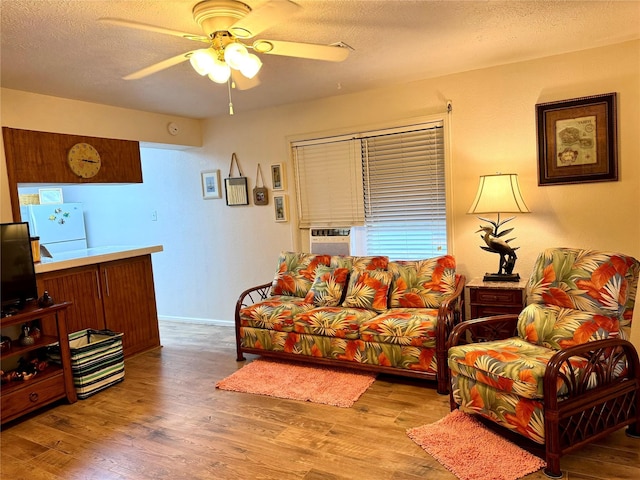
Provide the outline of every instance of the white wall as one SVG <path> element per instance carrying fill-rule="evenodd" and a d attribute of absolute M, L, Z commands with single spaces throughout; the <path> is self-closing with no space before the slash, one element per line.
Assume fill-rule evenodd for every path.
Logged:
<path fill-rule="evenodd" d="M 520 247 L 516 271 L 526 277 L 539 250 L 551 246 L 572 246 L 620 251 L 640 258 L 640 141 L 637 133 L 640 129 L 640 42 L 636 41 L 602 48 L 394 86 L 379 90 L 250 112 L 236 111 L 236 115 L 209 119 L 203 123 L 203 145 L 183 152 L 152 150 L 142 152 L 145 196 L 140 208 L 123 208 L 122 215 L 138 215 L 131 228 L 140 226 L 165 243 L 165 252 L 154 256 L 159 312 L 163 316 L 231 320 L 238 293 L 251 286 L 271 279 L 279 250 L 300 248 L 296 230 L 290 224 L 274 223 L 272 204 L 265 206 L 229 207 L 221 200 L 202 200 L 199 171 L 217 168 L 226 176 L 232 151 L 236 153 L 253 189 L 258 161 L 266 174 L 270 164 L 284 162 L 287 167 L 290 202 L 294 202 L 293 179 L 286 138 L 304 133 L 354 128 L 441 112 L 447 99 L 452 99 L 453 247 L 461 273 L 473 278 L 497 269 L 497 256 L 481 251 L 477 218 L 465 214 L 474 196 L 479 175 L 501 171 L 518 173 L 523 194 L 532 213 L 520 216 L 510 224 L 515 228 L 513 245 Z M 535 103 L 618 91 L 618 115 L 620 182 L 537 187 Z M 633 340 L 640 347 L 640 312 L 636 312 Z M 158 210 L 158 222 L 149 221 L 151 210 Z"/>

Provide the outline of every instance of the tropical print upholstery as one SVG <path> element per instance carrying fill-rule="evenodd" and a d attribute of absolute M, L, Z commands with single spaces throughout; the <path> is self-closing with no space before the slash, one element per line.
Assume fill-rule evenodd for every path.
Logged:
<path fill-rule="evenodd" d="M 367 341 L 405 345 L 411 345 L 421 347 L 435 348 L 436 336 L 436 331 L 438 309 L 392 308 L 360 324 L 360 338 Z"/>
<path fill-rule="evenodd" d="M 340 267 L 349 269 L 350 271 L 371 270 L 387 270 L 389 262 L 389 258 L 385 256 L 333 256 L 331 259 L 331 267 Z"/>
<path fill-rule="evenodd" d="M 331 256 L 306 253 L 282 252 L 279 257 L 277 270 L 272 285 L 272 295 L 289 295 L 304 298 L 311 287 L 316 276 L 315 270 L 318 265 L 330 266 Z"/>
<path fill-rule="evenodd" d="M 439 306 L 445 298 L 451 295 L 455 290 L 456 276 L 455 278 L 456 263 L 454 257 L 449 255 L 429 259 L 416 261 L 400 261 L 390 262 L 388 269 L 393 275 L 393 287 L 390 294 L 390 308 L 431 308 Z"/>
<path fill-rule="evenodd" d="M 342 305 L 345 307 L 351 307 L 368 309 L 380 312 L 386 310 L 388 305 L 388 294 L 392 276 L 390 272 L 382 270 L 356 270 L 351 273 L 348 288 L 345 299 Z"/>
<path fill-rule="evenodd" d="M 239 331 L 242 347 L 259 350 L 276 351 L 344 360 L 374 365 L 412 370 L 437 375 L 436 347 L 436 332 L 439 304 L 456 291 L 455 259 L 447 255 L 432 259 L 392 262 L 386 256 L 334 256 L 281 252 L 269 299 L 239 309 Z M 389 308 L 389 294 L 395 292 L 395 307 Z"/>
<path fill-rule="evenodd" d="M 300 333 L 308 333 L 343 338 L 358 338 L 360 324 L 373 317 L 377 314 L 370 310 L 353 308 L 337 307 L 319 307 L 297 314 L 294 319 L 294 331 Z"/>
<path fill-rule="evenodd" d="M 299 313 L 314 307 L 304 301 L 305 300 L 298 297 L 288 296 L 273 296 L 264 301 L 251 305 L 240 310 L 240 320 L 242 326 L 250 326 L 281 331 L 293 331 L 293 317 Z"/>
<path fill-rule="evenodd" d="M 543 377 L 550 358 L 559 350 L 596 340 L 619 337 L 626 338 L 631 321 L 640 271 L 640 263 L 631 257 L 615 253 L 567 248 L 547 249 L 538 256 L 528 283 L 528 304 L 518 317 L 517 337 L 450 347 L 448 355 L 448 363 L 452 376 L 452 392 L 454 400 L 462 410 L 482 415 L 539 443 L 544 443 Z M 582 358 L 570 358 L 569 363 L 577 376 L 588 370 Z M 557 395 L 561 397 L 567 393 L 567 387 L 561 375 L 556 386 Z M 619 363 L 611 374 L 620 376 L 627 366 Z M 598 387 L 596 377 L 591 373 L 589 388 Z"/>
<path fill-rule="evenodd" d="M 316 266 L 316 276 L 310 289 L 305 298 L 305 302 L 318 306 L 338 306 L 342 298 L 343 294 L 348 278 L 349 270 L 346 268 L 335 268 L 322 265 Z"/>
<path fill-rule="evenodd" d="M 409 345 L 385 344 L 354 339 L 290 332 L 281 332 L 250 327 L 246 327 L 241 330 L 241 339 L 243 347 L 274 351 L 281 351 L 295 354 L 337 359 L 373 365 L 377 365 L 425 372 L 435 375 L 437 371 L 435 349 L 427 349 Z"/>

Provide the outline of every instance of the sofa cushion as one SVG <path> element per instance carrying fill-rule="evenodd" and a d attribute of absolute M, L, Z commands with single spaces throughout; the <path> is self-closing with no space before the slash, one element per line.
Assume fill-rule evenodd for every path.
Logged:
<path fill-rule="evenodd" d="M 316 276 L 312 285 L 305 298 L 305 302 L 318 306 L 339 306 L 348 278 L 349 269 L 343 268 L 335 268 L 322 265 L 318 265 L 316 269 Z"/>
<path fill-rule="evenodd" d="M 307 303 L 302 299 L 298 297 L 288 296 L 273 296 L 261 302 L 245 307 L 240 310 L 240 320 L 242 326 L 249 326 L 273 330 L 289 332 L 293 330 L 293 317 L 299 313 L 312 308 L 313 306 Z"/>
<path fill-rule="evenodd" d="M 331 267 L 340 267 L 349 269 L 350 271 L 371 270 L 386 270 L 389 263 L 389 258 L 385 256 L 331 256 Z"/>
<path fill-rule="evenodd" d="M 358 338 L 360 325 L 363 322 L 375 316 L 375 312 L 368 310 L 355 308 L 335 307 L 319 307 L 299 313 L 293 318 L 294 332 L 313 334 L 333 337 L 353 339 Z"/>
<path fill-rule="evenodd" d="M 362 323 L 360 327 L 360 338 L 365 341 L 435 348 L 436 342 L 436 329 L 438 309 L 393 308 L 381 313 L 373 318 Z"/>
<path fill-rule="evenodd" d="M 354 270 L 351 274 L 346 296 L 342 306 L 347 307 L 362 308 L 372 310 L 379 312 L 386 310 L 388 303 L 388 294 L 392 276 L 390 272 L 383 270 Z"/>
<path fill-rule="evenodd" d="M 429 259 L 413 261 L 397 261 L 389 263 L 388 270 L 393 273 L 393 284 L 390 296 L 390 308 L 402 307 L 407 308 L 437 308 L 445 298 L 453 294 L 455 290 L 456 261 L 452 255 L 446 255 Z"/>
<path fill-rule="evenodd" d="M 448 364 L 451 371 L 472 379 L 479 383 L 492 387 L 504 392 L 517 394 L 518 396 L 533 399 L 543 399 L 543 379 L 547 363 L 557 351 L 541 346 L 532 344 L 518 337 L 513 337 L 508 339 L 456 346 L 449 349 L 448 356 Z M 586 360 L 580 357 L 571 357 L 570 362 L 574 371 L 579 375 L 586 365 Z M 566 386 L 559 376 L 558 390 L 560 396 L 567 391 Z"/>
<path fill-rule="evenodd" d="M 517 327 L 519 336 L 529 342 L 552 349 L 558 350 L 600 339 L 613 338 L 627 336 L 620 328 L 620 323 L 617 317 L 606 316 L 595 313 L 549 305 L 529 304 L 519 315 Z"/>
<path fill-rule="evenodd" d="M 289 295 L 304 298 L 307 294 L 316 276 L 315 270 L 318 265 L 329 265 L 331 260 L 331 256 L 306 253 L 283 252 L 279 255 L 277 270 L 272 285 L 271 295 Z"/>

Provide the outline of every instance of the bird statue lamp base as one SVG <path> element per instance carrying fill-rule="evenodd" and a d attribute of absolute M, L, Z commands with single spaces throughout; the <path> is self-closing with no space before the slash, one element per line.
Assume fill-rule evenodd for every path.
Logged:
<path fill-rule="evenodd" d="M 511 274 L 503 273 L 505 274 L 495 273 L 486 273 L 483 278 L 483 282 L 519 282 L 521 279 L 518 273 Z"/>

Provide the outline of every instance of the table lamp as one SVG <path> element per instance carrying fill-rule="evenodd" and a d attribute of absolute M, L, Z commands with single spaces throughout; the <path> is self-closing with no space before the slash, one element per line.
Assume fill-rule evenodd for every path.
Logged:
<path fill-rule="evenodd" d="M 515 218 L 514 216 L 503 220 L 499 219 L 501 213 L 530 213 L 523 199 L 519 187 L 517 174 L 499 174 L 492 175 L 481 175 L 476 196 L 467 214 L 477 214 L 494 213 L 498 215 L 496 221 L 481 217 L 479 219 L 492 225 L 481 225 L 477 232 L 483 232 L 481 236 L 486 245 L 479 248 L 489 252 L 497 253 L 500 258 L 498 273 L 485 273 L 483 281 L 516 282 L 520 280 L 519 274 L 513 272 L 517 256 L 515 252 L 519 247 L 513 247 L 508 243 L 516 238 L 502 239 L 514 229 L 512 228 L 499 231 L 500 227 Z"/>

